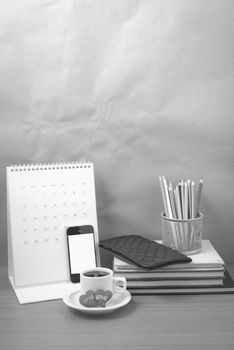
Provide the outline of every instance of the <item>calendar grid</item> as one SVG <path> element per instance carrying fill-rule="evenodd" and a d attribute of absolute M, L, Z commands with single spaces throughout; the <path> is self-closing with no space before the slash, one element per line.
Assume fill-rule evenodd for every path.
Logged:
<path fill-rule="evenodd" d="M 8 255 L 11 260 L 8 265 L 13 267 L 9 272 L 12 276 L 15 286 L 21 287 L 69 280 L 69 273 L 66 236 L 66 231 L 69 226 L 88 225 L 94 226 L 94 232 L 97 260 L 98 266 L 100 262 L 98 243 L 98 233 L 93 163 L 87 162 L 73 162 L 68 163 L 34 164 L 28 165 L 12 166 L 7 168 L 8 218 L 9 251 L 13 253 Z"/>

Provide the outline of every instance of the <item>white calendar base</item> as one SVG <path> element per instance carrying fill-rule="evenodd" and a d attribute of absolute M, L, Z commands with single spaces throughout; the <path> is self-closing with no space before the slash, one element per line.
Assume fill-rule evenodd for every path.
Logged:
<path fill-rule="evenodd" d="M 14 291 L 20 304 L 23 304 L 50 300 L 61 299 L 67 294 L 70 292 L 77 291 L 80 289 L 80 283 L 71 283 L 70 281 L 64 282 L 60 282 L 56 284 L 41 285 L 37 286 L 18 287 L 14 287 L 13 282 L 13 280 L 10 276 L 9 279 L 12 285 Z"/>

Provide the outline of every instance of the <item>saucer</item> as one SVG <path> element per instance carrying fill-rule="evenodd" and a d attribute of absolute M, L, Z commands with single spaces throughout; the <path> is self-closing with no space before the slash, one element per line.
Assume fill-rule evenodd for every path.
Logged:
<path fill-rule="evenodd" d="M 131 298 L 131 294 L 126 290 L 125 292 L 117 293 L 113 294 L 112 298 L 107 302 L 106 307 L 102 308 L 103 307 L 89 307 L 89 308 L 84 306 L 79 302 L 79 298 L 81 295 L 80 291 L 73 292 L 65 296 L 64 295 L 63 301 L 67 306 L 72 308 L 78 310 L 83 313 L 93 315 L 103 315 L 108 314 L 124 306 L 130 302 Z"/>

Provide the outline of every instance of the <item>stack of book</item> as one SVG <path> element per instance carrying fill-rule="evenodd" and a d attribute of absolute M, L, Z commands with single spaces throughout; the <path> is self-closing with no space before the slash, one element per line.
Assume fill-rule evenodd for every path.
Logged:
<path fill-rule="evenodd" d="M 202 240 L 202 248 L 199 253 L 190 256 L 192 260 L 190 263 L 182 263 L 164 266 L 156 269 L 150 270 L 143 269 L 135 265 L 131 265 L 124 261 L 114 257 L 113 264 L 114 275 L 120 277 L 126 277 L 129 291 L 134 295 L 143 294 L 141 295 L 152 294 L 187 294 L 234 293 L 234 282 L 226 270 L 224 261 L 215 249 L 209 240 Z"/>

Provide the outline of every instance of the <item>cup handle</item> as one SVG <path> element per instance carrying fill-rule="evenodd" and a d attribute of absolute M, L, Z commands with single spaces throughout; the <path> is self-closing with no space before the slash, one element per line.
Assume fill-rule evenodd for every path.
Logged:
<path fill-rule="evenodd" d="M 127 287 L 127 283 L 125 278 L 123 277 L 113 277 L 113 286 L 114 292 L 121 293 L 125 292 Z M 123 285 L 121 286 L 118 285 L 119 282 Z"/>

